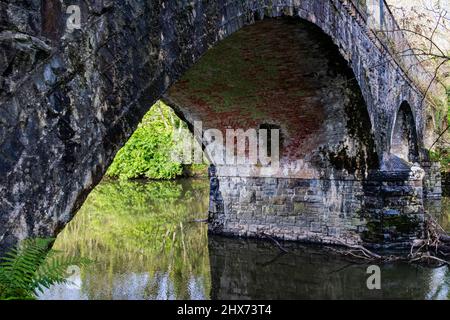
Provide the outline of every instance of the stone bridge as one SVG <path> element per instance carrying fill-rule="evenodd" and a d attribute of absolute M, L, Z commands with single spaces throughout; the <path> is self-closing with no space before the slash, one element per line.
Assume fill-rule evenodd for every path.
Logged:
<path fill-rule="evenodd" d="M 401 59 L 393 55 L 392 45 L 406 44 L 397 31 L 391 38 L 375 32 L 374 24 L 383 29 L 396 26 L 384 1 L 378 1 L 372 14 L 360 1 L 338 0 L 247 0 L 111 1 L 7 0 L 0 2 L 0 89 L 0 244 L 5 248 L 28 236 L 54 236 L 69 222 L 93 187 L 100 181 L 115 154 L 131 135 L 142 117 L 158 99 L 166 100 L 190 125 L 201 120 L 204 129 L 213 128 L 224 131 L 228 128 L 276 128 L 280 130 L 280 168 L 267 177 L 258 169 L 252 172 L 223 171 L 220 164 L 211 169 L 211 196 L 210 225 L 213 232 L 247 236 L 271 235 L 279 238 L 334 243 L 366 243 L 375 245 L 406 242 L 421 236 L 424 196 L 440 196 L 436 167 L 427 161 L 426 144 L 434 129 L 418 78 L 428 80 L 412 56 Z M 81 27 L 73 29 L 66 23 L 78 13 L 70 5 L 80 8 Z"/>

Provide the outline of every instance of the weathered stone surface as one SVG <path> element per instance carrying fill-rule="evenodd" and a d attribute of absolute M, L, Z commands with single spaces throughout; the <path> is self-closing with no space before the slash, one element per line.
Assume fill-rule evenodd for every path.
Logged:
<path fill-rule="evenodd" d="M 4 248 L 28 236 L 53 236 L 59 232 L 82 204 L 89 191 L 98 183 L 115 154 L 131 134 L 147 109 L 210 48 L 228 36 L 261 18 L 292 16 L 314 24 L 329 36 L 353 72 L 365 103 L 372 130 L 375 150 L 380 160 L 390 153 L 390 139 L 397 111 L 403 101 L 408 101 L 414 115 L 418 149 L 422 152 L 425 114 L 420 93 L 397 64 L 386 58 L 389 54 L 380 42 L 368 29 L 364 18 L 358 14 L 351 2 L 341 0 L 213 1 L 80 1 L 83 28 L 69 32 L 65 27 L 67 3 L 56 0 L 9 0 L 0 2 L 0 175 L 0 245 Z M 266 209 L 268 216 L 275 210 L 288 211 L 281 202 Z M 308 228 L 319 230 L 316 220 L 310 219 Z M 274 220 L 274 232 L 283 232 Z M 345 160 L 343 169 L 352 169 Z M 264 192 L 254 197 L 264 197 Z M 343 155 L 336 153 L 336 160 Z"/>
<path fill-rule="evenodd" d="M 212 207 L 224 210 L 210 210 L 211 232 L 248 237 L 264 237 L 268 235 L 285 240 L 325 243 L 339 243 L 358 244 L 363 243 L 376 247 L 391 243 L 402 244 L 422 236 L 423 208 L 422 177 L 400 180 L 397 173 L 378 171 L 364 180 L 337 180 L 286 178 L 277 178 L 275 184 L 264 183 L 269 178 L 261 177 L 220 177 L 220 192 L 211 198 Z M 243 201 L 241 193 L 248 194 L 257 189 L 261 194 L 254 202 Z M 302 183 L 302 190 L 295 186 Z M 242 190 L 237 194 L 235 190 Z M 375 198 L 370 196 L 376 194 Z"/>

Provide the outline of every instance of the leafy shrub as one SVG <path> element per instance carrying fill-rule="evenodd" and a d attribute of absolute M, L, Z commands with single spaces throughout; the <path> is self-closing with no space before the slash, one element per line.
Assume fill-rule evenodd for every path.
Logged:
<path fill-rule="evenodd" d="M 441 163 L 441 167 L 443 171 L 450 171 L 450 148 L 437 148 L 435 151 L 431 150 L 429 151 L 430 159 L 433 161 L 437 161 Z"/>
<path fill-rule="evenodd" d="M 76 258 L 70 258 L 59 256 L 57 251 L 49 250 L 49 248 L 54 239 L 32 239 L 23 241 L 20 245 L 6 253 L 0 260 L 0 300 L 34 299 L 39 292 L 43 292 L 44 288 L 48 288 L 55 284 L 61 284 L 67 282 L 66 278 L 70 275 L 67 271 L 69 266 L 78 265 L 78 266 L 87 264 L 88 260 Z"/>
<path fill-rule="evenodd" d="M 441 164 L 442 170 L 449 172 L 450 170 L 450 147 L 448 146 L 448 142 L 444 142 L 441 146 L 435 148 L 435 150 L 429 150 L 430 159 L 433 161 L 439 161 Z M 444 140 L 449 139 L 450 117 L 450 87 L 447 90 L 448 101 L 447 106 L 447 124 L 446 133 L 445 131 L 439 139 Z"/>
<path fill-rule="evenodd" d="M 121 179 L 146 178 L 153 179 L 172 179 L 182 175 L 184 171 L 183 165 L 172 160 L 171 155 L 172 151 L 177 147 L 174 141 L 173 136 L 174 130 L 185 129 L 187 126 L 175 114 L 170 108 L 162 102 L 157 102 L 144 117 L 142 121 L 134 133 L 125 145 L 117 154 L 113 162 L 107 171 L 107 175 L 111 177 L 117 177 Z"/>

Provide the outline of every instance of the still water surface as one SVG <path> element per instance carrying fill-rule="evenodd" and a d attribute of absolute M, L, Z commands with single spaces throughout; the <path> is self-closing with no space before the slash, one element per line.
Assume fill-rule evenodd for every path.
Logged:
<path fill-rule="evenodd" d="M 206 224 L 195 221 L 207 217 L 209 190 L 208 180 L 183 180 L 174 182 L 131 182 L 103 181 L 91 194 L 75 218 L 58 237 L 54 248 L 69 256 L 89 257 L 93 263 L 78 270 L 67 285 L 56 285 L 43 293 L 39 299 L 365 299 L 450 299 L 450 272 L 447 267 L 432 269 L 404 264 L 388 264 L 381 266 L 381 290 L 368 290 L 366 284 L 367 276 L 367 266 L 350 263 L 339 256 L 331 255 L 320 248 L 291 243 L 285 244 L 290 253 L 283 254 L 272 243 L 257 241 L 208 236 Z M 444 199 L 440 216 L 441 223 L 449 230 L 450 200 Z"/>

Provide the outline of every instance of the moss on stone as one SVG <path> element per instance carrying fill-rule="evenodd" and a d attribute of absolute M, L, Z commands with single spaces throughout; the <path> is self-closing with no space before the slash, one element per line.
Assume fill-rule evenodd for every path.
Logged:
<path fill-rule="evenodd" d="M 404 215 L 398 215 L 394 216 L 384 216 L 379 220 L 374 220 L 367 222 L 366 226 L 366 230 L 362 234 L 362 238 L 365 242 L 382 243 L 386 238 L 393 239 L 408 239 L 412 235 L 416 235 L 420 230 L 420 223 L 417 218 Z"/>

